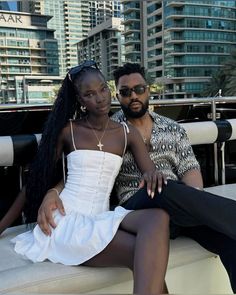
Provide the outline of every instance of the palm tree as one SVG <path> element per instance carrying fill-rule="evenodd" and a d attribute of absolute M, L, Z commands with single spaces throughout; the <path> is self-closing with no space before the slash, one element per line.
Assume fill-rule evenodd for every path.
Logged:
<path fill-rule="evenodd" d="M 209 96 L 214 97 L 219 91 L 219 89 L 221 89 L 224 96 L 231 96 L 236 95 L 236 50 L 232 51 L 229 57 L 222 66 L 223 67 L 214 74 L 213 75 L 210 80 L 206 85 L 206 87 L 202 94 L 204 95 L 202 96 Z"/>
<path fill-rule="evenodd" d="M 150 85 L 149 86 L 150 91 L 152 97 L 154 95 L 160 96 L 164 89 L 164 84 L 158 83 L 154 83 Z"/>
<path fill-rule="evenodd" d="M 225 95 L 231 96 L 236 95 L 236 50 L 234 50 L 231 54 L 227 61 L 225 62 L 224 67 L 224 72 L 226 76 L 226 80 Z"/>
<path fill-rule="evenodd" d="M 220 70 L 213 74 L 211 78 L 207 83 L 202 93 L 202 96 L 207 97 L 214 97 L 218 95 L 220 88 L 223 94 L 225 94 L 226 82 L 226 76 L 223 69 L 220 69 Z"/>
<path fill-rule="evenodd" d="M 114 80 L 111 80 L 107 81 L 108 86 L 111 92 L 111 94 L 112 100 L 116 100 L 116 90 L 115 81 Z"/>

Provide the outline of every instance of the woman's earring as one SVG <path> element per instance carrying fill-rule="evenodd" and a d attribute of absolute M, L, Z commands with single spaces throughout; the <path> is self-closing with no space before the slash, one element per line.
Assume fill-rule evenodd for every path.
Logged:
<path fill-rule="evenodd" d="M 86 107 L 85 106 L 81 106 L 80 108 L 83 113 L 87 112 L 86 111 Z"/>

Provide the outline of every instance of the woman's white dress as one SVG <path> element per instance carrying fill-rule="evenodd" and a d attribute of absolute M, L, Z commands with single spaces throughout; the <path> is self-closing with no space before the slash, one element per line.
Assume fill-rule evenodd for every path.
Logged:
<path fill-rule="evenodd" d="M 57 226 L 52 232 L 51 236 L 46 236 L 37 225 L 33 231 L 29 231 L 18 236 L 13 239 L 16 252 L 25 256 L 34 262 L 40 262 L 47 259 L 55 263 L 61 263 L 67 265 L 78 265 L 88 260 L 103 250 L 111 241 L 116 233 L 121 222 L 129 211 L 119 206 L 113 211 L 109 211 L 109 198 L 116 177 L 122 163 L 122 157 L 111 153 L 101 151 L 89 150 L 74 150 L 67 156 L 68 164 L 68 174 L 65 187 L 60 195 L 64 205 L 66 215 L 62 216 L 56 209 L 54 216 Z"/>

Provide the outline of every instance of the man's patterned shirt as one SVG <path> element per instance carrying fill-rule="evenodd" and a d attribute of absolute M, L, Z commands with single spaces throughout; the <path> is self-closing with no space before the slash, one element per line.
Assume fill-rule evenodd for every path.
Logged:
<path fill-rule="evenodd" d="M 177 180 L 182 178 L 186 172 L 192 169 L 201 169 L 196 159 L 186 133 L 185 129 L 176 122 L 166 117 L 157 114 L 153 112 L 149 112 L 154 122 L 151 136 L 149 153 L 150 157 L 155 164 L 158 170 L 169 179 Z M 135 162 L 133 156 L 130 151 L 127 151 L 123 158 L 123 163 L 115 183 L 115 190 L 119 200 L 120 204 L 122 204 L 138 191 L 138 186 L 142 175 Z M 122 110 L 120 110 L 112 116 L 113 120 L 118 122 L 127 121 Z"/>

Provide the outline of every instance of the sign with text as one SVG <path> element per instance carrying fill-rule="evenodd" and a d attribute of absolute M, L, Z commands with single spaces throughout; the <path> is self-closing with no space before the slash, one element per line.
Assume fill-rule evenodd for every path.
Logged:
<path fill-rule="evenodd" d="M 31 16 L 20 14 L 10 13 L 4 12 L 0 12 L 0 27 L 26 27 L 31 26 Z"/>

